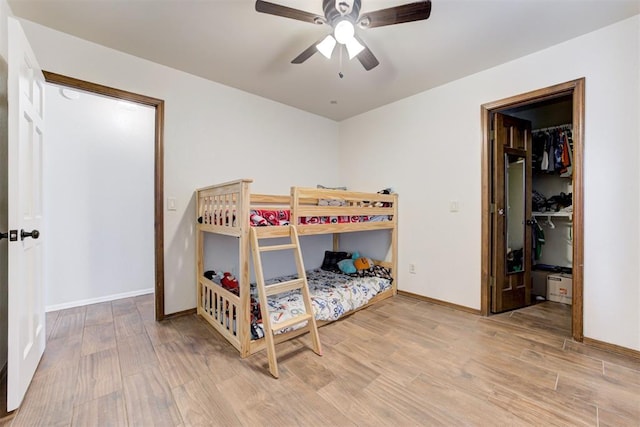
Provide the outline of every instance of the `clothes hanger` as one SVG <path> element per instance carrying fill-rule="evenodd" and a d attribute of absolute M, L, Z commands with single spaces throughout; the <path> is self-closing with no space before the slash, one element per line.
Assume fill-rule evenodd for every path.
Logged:
<path fill-rule="evenodd" d="M 552 216 L 547 216 L 547 221 L 544 223 L 547 224 L 551 229 L 555 229 L 555 224 L 552 222 L 551 217 Z"/>

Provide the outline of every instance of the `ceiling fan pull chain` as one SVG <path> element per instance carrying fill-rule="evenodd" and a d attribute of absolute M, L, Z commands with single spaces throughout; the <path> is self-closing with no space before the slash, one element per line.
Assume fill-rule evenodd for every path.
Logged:
<path fill-rule="evenodd" d="M 339 71 L 338 75 L 341 79 L 345 76 L 344 75 L 341 70 L 342 70 L 343 60 L 343 50 L 342 46 L 340 46 L 339 51 Z"/>

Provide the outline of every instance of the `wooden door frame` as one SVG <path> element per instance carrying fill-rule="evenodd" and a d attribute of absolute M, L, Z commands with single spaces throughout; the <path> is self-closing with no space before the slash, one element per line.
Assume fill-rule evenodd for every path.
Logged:
<path fill-rule="evenodd" d="M 164 209 L 163 203 L 164 195 L 164 156 L 163 152 L 164 140 L 164 100 L 154 98 L 81 80 L 43 70 L 46 82 L 64 86 L 109 97 L 154 107 L 155 112 L 154 161 L 154 236 L 155 258 L 155 319 L 159 321 L 165 318 L 164 309 L 165 305 L 164 294 Z"/>
<path fill-rule="evenodd" d="M 575 80 L 484 104 L 481 106 L 482 146 L 482 174 L 481 178 L 482 200 L 481 247 L 481 314 L 487 317 L 490 313 L 491 245 L 491 214 L 490 210 L 491 204 L 491 114 L 498 110 L 523 106 L 546 100 L 568 95 L 572 95 L 573 151 L 573 258 L 572 336 L 574 340 L 582 342 L 584 337 L 583 332 L 583 280 L 584 258 L 584 184 L 583 173 L 584 135 L 585 77 Z"/>

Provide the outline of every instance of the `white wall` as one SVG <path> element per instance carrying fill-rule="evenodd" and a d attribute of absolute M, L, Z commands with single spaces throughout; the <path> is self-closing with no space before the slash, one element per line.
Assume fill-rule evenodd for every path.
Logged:
<path fill-rule="evenodd" d="M 165 211 L 165 313 L 177 312 L 195 307 L 195 260 L 194 233 L 195 205 L 193 196 L 195 188 L 239 178 L 253 178 L 255 192 L 287 194 L 291 185 L 314 186 L 320 182 L 330 186 L 339 182 L 337 158 L 338 126 L 336 122 L 262 98 L 76 38 L 30 22 L 23 22 L 24 29 L 43 69 L 81 79 L 165 100 L 165 196 L 177 198 L 177 211 Z"/>
<path fill-rule="evenodd" d="M 45 305 L 48 311 L 121 297 L 154 292 L 154 155 L 155 109 L 85 92 L 64 89 L 65 93 L 75 95 L 77 100 L 63 96 L 62 87 L 50 84 L 45 87 L 46 111 L 45 122 L 47 133 L 43 159 L 45 218 Z"/>
<path fill-rule="evenodd" d="M 480 104 L 586 76 L 585 179 L 584 333 L 586 337 L 634 349 L 640 349 L 639 234 L 640 209 L 639 140 L 639 46 L 640 16 L 635 17 L 542 51 L 422 93 L 340 123 L 340 156 L 346 185 L 369 190 L 394 185 L 400 196 L 400 266 L 399 287 L 403 290 L 476 309 L 480 308 L 481 224 L 481 141 Z M 460 211 L 452 214 L 448 209 L 450 200 L 459 200 Z M 416 263 L 417 274 L 409 275 L 407 265 Z"/>

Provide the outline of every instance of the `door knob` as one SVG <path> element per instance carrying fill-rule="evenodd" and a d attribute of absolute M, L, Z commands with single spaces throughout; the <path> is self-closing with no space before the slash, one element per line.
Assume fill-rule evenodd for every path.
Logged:
<path fill-rule="evenodd" d="M 2 240 L 4 238 L 9 238 L 9 233 L 4 233 L 0 232 L 0 240 Z"/>
<path fill-rule="evenodd" d="M 22 229 L 20 234 L 21 238 L 21 240 L 23 240 L 27 237 L 31 237 L 34 239 L 38 239 L 40 233 L 38 230 L 34 230 L 30 232 L 26 232 Z"/>

